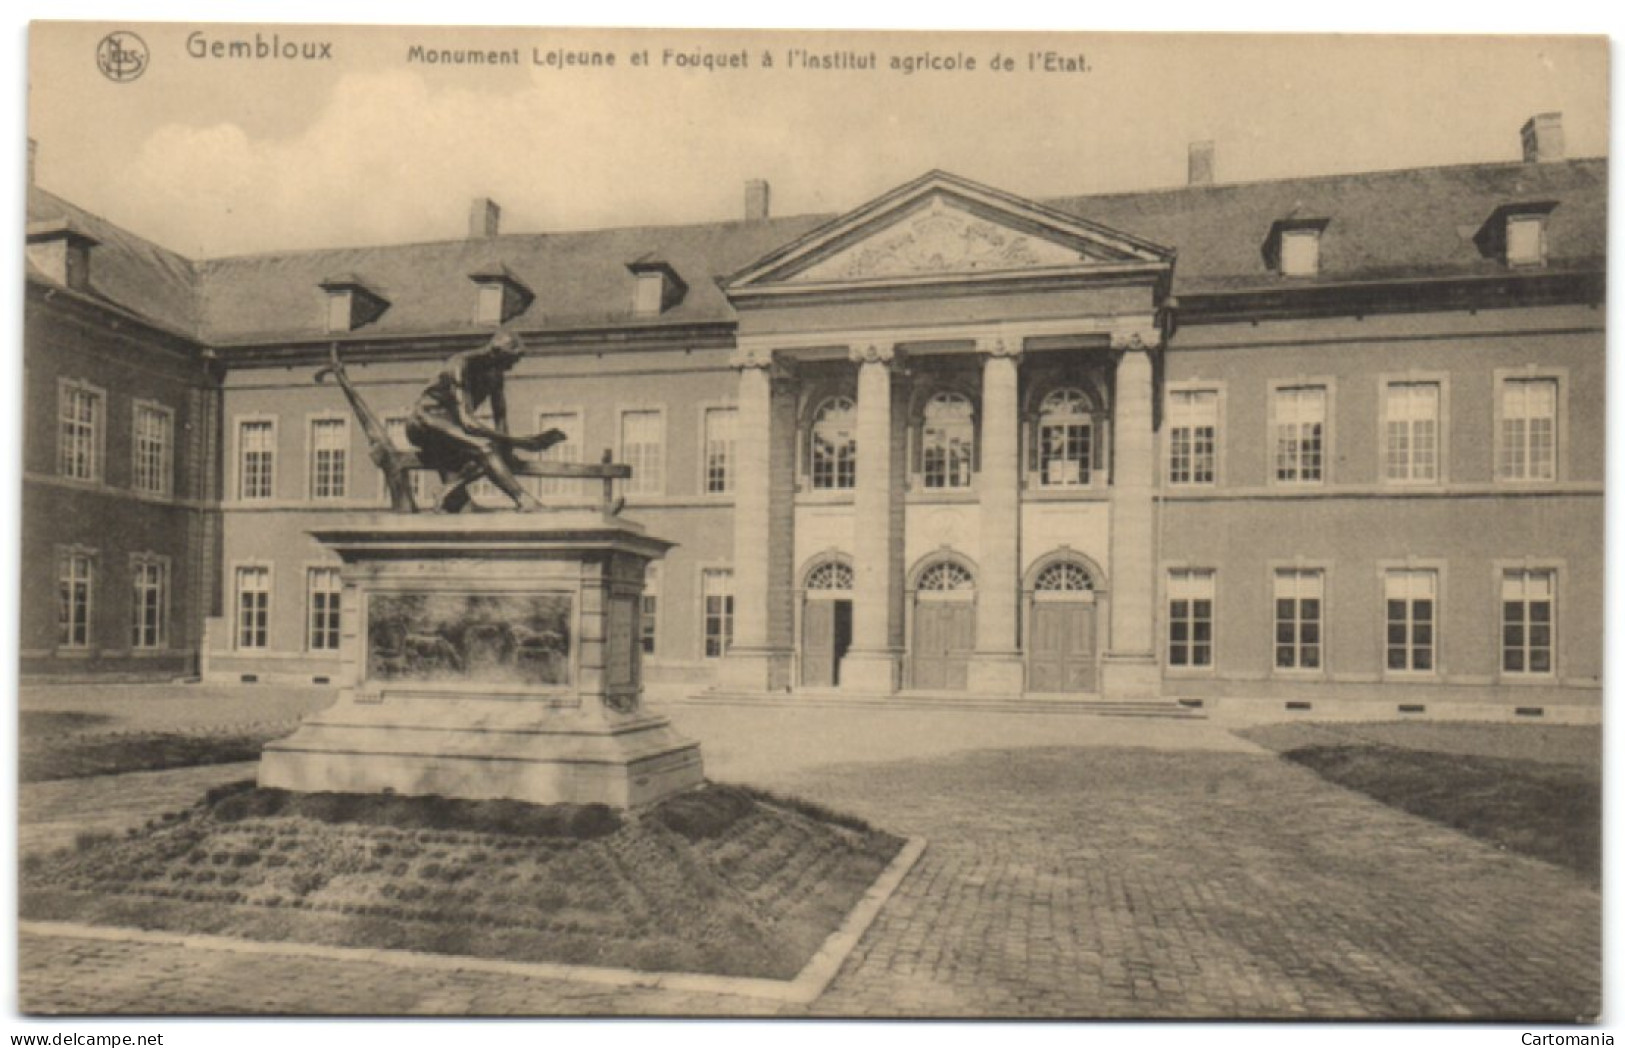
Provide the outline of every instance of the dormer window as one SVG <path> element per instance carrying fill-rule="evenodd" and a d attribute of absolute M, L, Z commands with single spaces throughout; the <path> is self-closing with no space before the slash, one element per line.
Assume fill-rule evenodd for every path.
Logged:
<path fill-rule="evenodd" d="M 1550 215 L 1557 205 L 1557 201 L 1526 201 L 1501 205 L 1492 212 L 1474 238 L 1482 256 L 1510 267 L 1519 268 L 1546 266 L 1548 254 L 1548 224 Z"/>
<path fill-rule="evenodd" d="M 530 289 L 502 264 L 497 263 L 478 269 L 469 275 L 477 287 L 474 316 L 475 324 L 498 326 L 526 311 L 535 298 Z"/>
<path fill-rule="evenodd" d="M 329 333 L 348 332 L 372 322 L 388 308 L 389 302 L 353 274 L 342 274 L 327 278 L 319 285 L 325 293 L 325 330 Z"/>
<path fill-rule="evenodd" d="M 1523 214 L 1509 216 L 1506 225 L 1506 263 L 1510 266 L 1543 266 L 1546 259 L 1545 240 L 1546 215 Z"/>
<path fill-rule="evenodd" d="M 674 307 L 682 301 L 687 292 L 687 285 L 667 262 L 651 255 L 632 262 L 628 266 L 635 279 L 633 295 L 633 314 L 639 317 L 650 317 L 657 316 Z"/>
<path fill-rule="evenodd" d="M 65 219 L 29 224 L 26 240 L 28 262 L 47 278 L 59 284 L 77 291 L 88 291 L 90 286 L 89 269 L 91 249 L 99 242 Z"/>
<path fill-rule="evenodd" d="M 1318 276 L 1320 269 L 1321 237 L 1330 220 L 1323 218 L 1295 218 L 1279 220 L 1273 224 L 1264 247 L 1265 259 L 1270 268 L 1283 276 L 1301 278 Z"/>

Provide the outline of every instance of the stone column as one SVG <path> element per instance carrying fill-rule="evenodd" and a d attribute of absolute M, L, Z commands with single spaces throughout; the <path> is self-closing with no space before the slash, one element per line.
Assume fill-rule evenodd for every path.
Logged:
<path fill-rule="evenodd" d="M 1115 448 L 1112 480 L 1110 644 L 1103 658 L 1102 694 L 1113 697 L 1153 697 L 1161 693 L 1155 641 L 1155 542 L 1153 406 L 1153 368 L 1150 354 L 1157 337 L 1153 330 L 1113 336 L 1113 348 L 1121 351 L 1116 373 Z"/>
<path fill-rule="evenodd" d="M 850 357 L 858 366 L 856 486 L 854 497 L 854 543 L 853 644 L 842 662 L 840 677 L 843 690 L 890 694 L 898 689 L 900 677 L 900 650 L 891 642 L 894 566 L 892 486 L 902 478 L 893 478 L 891 370 L 896 348 L 889 343 L 868 343 L 851 347 Z"/>
<path fill-rule="evenodd" d="M 782 691 L 790 686 L 791 652 L 769 633 L 773 544 L 788 541 L 788 536 L 774 534 L 772 523 L 772 450 L 774 443 L 773 381 L 774 361 L 770 350 L 741 347 L 731 361 L 738 370 L 737 436 L 735 445 L 733 586 L 734 590 L 734 640 L 719 669 L 718 685 L 722 690 L 753 692 Z"/>
<path fill-rule="evenodd" d="M 1020 490 L 1018 364 L 1023 345 L 1020 337 L 980 339 L 977 349 L 984 356 L 980 421 L 980 471 L 976 480 L 980 505 L 980 576 L 977 580 L 976 650 L 969 668 L 968 687 L 974 693 L 1019 694 L 1024 688 L 1024 668 L 1019 643 Z"/>

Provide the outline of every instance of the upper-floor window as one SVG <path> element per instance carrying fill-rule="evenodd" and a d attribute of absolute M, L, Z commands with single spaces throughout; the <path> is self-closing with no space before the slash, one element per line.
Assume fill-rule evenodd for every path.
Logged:
<path fill-rule="evenodd" d="M 622 462 L 632 467 L 632 476 L 625 484 L 624 491 L 631 495 L 659 494 L 664 490 L 663 469 L 664 453 L 664 426 L 661 412 L 654 410 L 633 410 L 623 412 L 621 418 L 621 442 Z"/>
<path fill-rule="evenodd" d="M 407 452 L 415 452 L 415 448 L 406 434 L 408 419 L 407 415 L 393 415 L 385 419 L 386 432 L 391 445 L 398 451 Z M 422 469 L 408 470 L 408 484 L 415 503 L 421 508 L 428 500 L 430 488 L 430 472 Z M 387 488 L 383 494 L 387 500 Z"/>
<path fill-rule="evenodd" d="M 1273 412 L 1274 440 L 1274 475 L 1277 482 L 1318 484 L 1323 481 L 1327 394 L 1324 386 L 1286 386 L 1274 390 Z"/>
<path fill-rule="evenodd" d="M 134 406 L 133 433 L 133 486 L 137 491 L 154 495 L 169 495 L 171 487 L 173 444 L 173 412 L 155 404 L 137 402 Z"/>
<path fill-rule="evenodd" d="M 1092 403 L 1084 393 L 1074 388 L 1062 388 L 1050 392 L 1041 403 L 1037 431 L 1038 471 L 1040 485 L 1048 487 L 1086 486 L 1091 483 L 1094 448 L 1094 433 Z"/>
<path fill-rule="evenodd" d="M 274 423 L 270 420 L 245 420 L 239 423 L 238 437 L 239 457 L 239 498 L 245 500 L 269 499 L 273 497 L 273 488 L 276 437 Z"/>
<path fill-rule="evenodd" d="M 310 496 L 316 499 L 328 499 L 343 498 L 347 492 L 347 455 L 349 444 L 348 418 L 319 418 L 311 420 L 310 435 Z"/>
<path fill-rule="evenodd" d="M 737 411 L 732 408 L 711 408 L 704 411 L 704 460 L 705 466 L 704 491 L 711 494 L 732 492 L 734 483 L 734 467 L 737 421 Z"/>
<path fill-rule="evenodd" d="M 1173 390 L 1169 395 L 1168 441 L 1169 451 L 1169 484 L 1211 484 L 1215 482 L 1219 392 L 1213 389 Z"/>
<path fill-rule="evenodd" d="M 825 400 L 815 413 L 811 429 L 810 469 L 811 483 L 814 490 L 855 488 L 856 442 L 856 409 L 852 400 L 843 395 Z"/>
<path fill-rule="evenodd" d="M 1544 214 L 1509 214 L 1506 219 L 1505 234 L 1505 247 L 1506 263 L 1510 266 L 1540 266 L 1545 264 L 1547 252 L 1546 224 L 1548 217 Z"/>
<path fill-rule="evenodd" d="M 938 392 L 926 403 L 921 430 L 921 471 L 923 484 L 926 489 L 953 489 L 970 487 L 972 481 L 975 428 L 973 408 L 968 398 L 956 392 Z"/>
<path fill-rule="evenodd" d="M 1498 477 L 1505 480 L 1549 480 L 1557 478 L 1557 440 L 1558 380 L 1551 377 L 1520 377 L 1503 379 L 1500 390 L 1500 431 L 1498 445 Z"/>
<path fill-rule="evenodd" d="M 1432 482 L 1439 479 L 1440 429 L 1440 385 L 1435 382 L 1394 382 L 1385 386 L 1384 477 L 1391 482 Z"/>
<path fill-rule="evenodd" d="M 60 388 L 59 410 L 58 471 L 62 476 L 77 480 L 93 481 L 101 478 L 101 455 L 104 400 L 100 390 L 75 382 L 64 382 Z"/>
<path fill-rule="evenodd" d="M 131 647 L 135 649 L 151 650 L 163 648 L 167 641 L 169 574 L 169 561 L 165 558 L 148 555 L 137 555 L 131 559 L 132 581 Z"/>
<path fill-rule="evenodd" d="M 84 649 L 91 645 L 91 616 L 95 569 L 94 558 L 89 552 L 65 551 L 58 556 L 59 614 L 58 645 L 63 648 Z"/>
<path fill-rule="evenodd" d="M 537 417 L 537 432 L 556 429 L 566 434 L 566 439 L 549 447 L 537 455 L 538 461 L 560 463 L 580 463 L 583 448 L 582 417 L 579 412 L 538 412 Z M 583 481 L 566 478 L 546 477 L 533 479 L 535 493 L 540 497 L 565 497 L 583 494 Z"/>

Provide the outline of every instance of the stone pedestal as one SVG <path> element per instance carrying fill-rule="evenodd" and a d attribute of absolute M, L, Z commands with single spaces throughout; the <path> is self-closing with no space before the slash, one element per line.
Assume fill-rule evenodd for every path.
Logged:
<path fill-rule="evenodd" d="M 479 799 L 508 798 L 535 803 L 600 802 L 623 808 L 650 803 L 704 781 L 698 744 L 681 738 L 665 719 L 641 710 L 640 623 L 644 567 L 672 545 L 646 535 L 640 526 L 594 510 L 462 515 L 356 514 L 312 533 L 343 560 L 342 688 L 336 704 L 306 719 L 293 735 L 266 746 L 258 773 L 260 785 L 303 791 L 386 792 Z"/>

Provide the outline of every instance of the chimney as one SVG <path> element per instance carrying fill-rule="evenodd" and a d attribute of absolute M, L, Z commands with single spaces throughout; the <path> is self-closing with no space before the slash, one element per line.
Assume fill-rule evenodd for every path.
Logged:
<path fill-rule="evenodd" d="M 1211 185 L 1214 181 L 1214 142 L 1210 140 L 1190 142 L 1188 162 L 1188 186 Z"/>
<path fill-rule="evenodd" d="M 745 220 L 752 222 L 764 221 L 769 218 L 770 188 L 769 183 L 762 179 L 747 180 L 745 187 Z"/>
<path fill-rule="evenodd" d="M 1549 112 L 1535 115 L 1528 120 L 1521 130 L 1523 157 L 1525 163 L 1559 161 L 1564 157 L 1564 136 L 1560 112 Z"/>
<path fill-rule="evenodd" d="M 469 238 L 474 239 L 486 238 L 498 235 L 499 230 L 501 210 L 498 204 L 489 198 L 477 197 L 472 202 L 469 221 Z"/>

